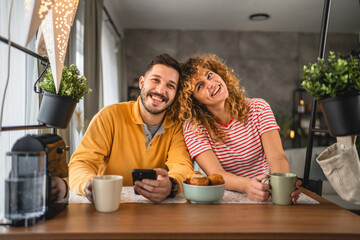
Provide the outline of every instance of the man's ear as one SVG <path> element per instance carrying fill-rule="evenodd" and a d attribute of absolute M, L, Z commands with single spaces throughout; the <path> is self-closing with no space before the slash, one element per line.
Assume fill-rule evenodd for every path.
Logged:
<path fill-rule="evenodd" d="M 139 87 L 141 90 L 145 79 L 144 76 L 141 76 L 139 79 Z"/>

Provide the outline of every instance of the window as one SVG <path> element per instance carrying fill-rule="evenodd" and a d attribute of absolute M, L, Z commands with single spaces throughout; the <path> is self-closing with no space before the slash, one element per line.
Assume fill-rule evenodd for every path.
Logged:
<path fill-rule="evenodd" d="M 118 38 L 115 34 L 111 25 L 105 20 L 103 20 L 102 29 L 101 46 L 102 64 L 103 86 L 104 106 L 119 102 L 119 85 L 117 55 L 119 45 L 118 44 Z M 103 14 L 103 17 L 106 18 L 106 14 Z"/>
<path fill-rule="evenodd" d="M 7 77 L 8 67 L 10 63 L 10 74 L 6 97 L 4 103 L 3 118 L 1 126 L 15 126 L 22 125 L 37 124 L 38 103 L 38 95 L 33 90 L 33 85 L 37 78 L 37 59 L 22 52 L 14 48 L 10 48 L 10 62 L 8 62 L 8 45 L 0 41 L 0 97 L 0 104 L 2 103 Z M 25 25 L 24 16 L 23 1 L 15 1 L 13 6 L 10 33 L 11 41 L 24 46 L 27 36 L 27 32 L 23 30 Z M 16 140 L 28 134 L 36 134 L 37 130 L 20 130 L 16 131 L 6 131 L 0 132 L 0 183 L 5 174 L 4 160 L 6 152 L 9 152 Z M 8 39 L 8 27 L 11 1 L 5 1 L 1 3 L 0 12 L 0 35 Z M 3 218 L 4 204 L 3 184 L 0 184 L 0 218 Z M 34 52 L 35 44 L 34 38 L 27 47 Z"/>

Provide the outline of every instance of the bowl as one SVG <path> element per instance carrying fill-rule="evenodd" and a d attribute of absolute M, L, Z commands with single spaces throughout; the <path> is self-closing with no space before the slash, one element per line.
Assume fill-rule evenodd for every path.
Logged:
<path fill-rule="evenodd" d="M 219 201 L 223 196 L 225 191 L 225 184 L 220 185 L 216 185 L 202 186 L 188 184 L 185 182 L 182 183 L 183 187 L 183 192 L 185 196 L 191 203 L 202 204 L 215 203 Z"/>

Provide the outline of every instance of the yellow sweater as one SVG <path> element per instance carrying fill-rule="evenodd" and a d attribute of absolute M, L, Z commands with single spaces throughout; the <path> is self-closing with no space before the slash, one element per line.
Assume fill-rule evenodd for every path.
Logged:
<path fill-rule="evenodd" d="M 104 108 L 94 116 L 89 127 L 75 152 L 72 156 L 69 165 L 69 184 L 71 189 L 79 194 L 84 195 L 83 189 L 87 180 L 99 175 L 108 175 L 115 174 L 124 176 L 124 186 L 132 186 L 132 169 L 139 168 L 147 169 L 160 168 L 169 169 L 169 176 L 173 177 L 179 184 L 181 192 L 182 183 L 185 179 L 187 174 L 194 169 L 184 141 L 181 124 L 177 121 L 175 122 L 165 117 L 163 124 L 165 131 L 163 134 L 154 137 L 146 150 L 146 142 L 144 134 L 142 117 L 140 116 L 139 101 L 139 97 L 136 102 L 132 101 L 123 103 L 114 104 Z"/>

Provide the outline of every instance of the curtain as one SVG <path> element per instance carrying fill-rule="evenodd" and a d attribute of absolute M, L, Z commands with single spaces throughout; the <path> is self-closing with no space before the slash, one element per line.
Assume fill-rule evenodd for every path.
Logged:
<path fill-rule="evenodd" d="M 103 86 L 104 106 L 120 102 L 119 101 L 119 87 L 117 61 L 117 52 L 118 38 L 112 29 L 112 25 L 107 22 L 107 19 L 104 19 L 103 22 L 102 30 L 101 49 L 103 77 Z"/>
<path fill-rule="evenodd" d="M 71 139 L 70 137 L 71 127 L 69 127 L 65 129 L 57 129 L 57 133 L 65 142 L 67 146 L 71 145 Z M 70 56 L 71 55 L 69 50 L 70 46 L 69 45 L 71 44 L 68 44 L 68 45 L 65 58 L 64 63 L 65 66 L 69 66 L 69 62 Z M 70 153 L 68 152 L 66 155 L 66 161 L 69 162 L 70 157 Z M 74 116 L 73 114 L 71 122 L 74 118 Z"/>
<path fill-rule="evenodd" d="M 75 20 L 72 27 L 68 47 L 68 54 L 69 65 L 74 64 L 76 65 L 82 75 L 86 76 L 84 72 L 84 27 L 85 23 L 84 21 L 85 1 L 79 1 L 78 7 L 76 15 Z M 68 162 L 73 153 L 76 149 L 84 133 L 86 124 L 84 122 L 84 101 L 82 98 L 76 106 L 73 116 L 70 123 L 68 134 L 70 151 L 67 157 Z M 86 95 L 85 98 L 89 96 L 90 95 Z"/>
<path fill-rule="evenodd" d="M 92 89 L 92 93 L 88 94 L 84 99 L 84 113 L 85 121 L 90 121 L 95 114 L 103 107 L 102 84 L 101 51 L 101 36 L 103 1 L 99 0 L 93 1 L 85 1 L 85 8 L 84 43 L 84 74 L 87 78 L 88 82 L 88 87 Z"/>
<path fill-rule="evenodd" d="M 118 41 L 117 61 L 118 63 L 118 72 L 119 92 L 119 98 L 121 102 L 129 100 L 128 99 L 128 93 L 127 88 L 128 90 L 128 84 L 126 70 L 125 52 L 124 39 L 125 38 L 123 38 Z"/>
<path fill-rule="evenodd" d="M 77 12 L 74 21 L 71 31 L 70 35 L 66 58 L 65 65 L 69 66 L 72 64 L 76 65 L 81 75 L 85 75 L 84 72 L 84 22 L 85 1 L 79 1 Z M 70 148 L 70 150 L 67 155 L 67 162 L 69 162 L 71 156 L 76 149 L 84 133 L 86 124 L 84 122 L 84 101 L 82 98 L 77 104 L 70 123 L 68 129 L 58 130 L 58 133 L 64 140 Z M 84 96 L 88 97 L 89 95 Z"/>
<path fill-rule="evenodd" d="M 108 19 L 105 18 L 103 22 L 102 35 L 102 43 L 101 41 L 102 49 L 102 59 L 103 81 L 103 86 L 104 106 L 128 100 L 127 99 L 127 88 L 126 73 L 125 62 L 124 43 L 124 39 L 117 35 L 112 24 L 109 23 Z"/>

